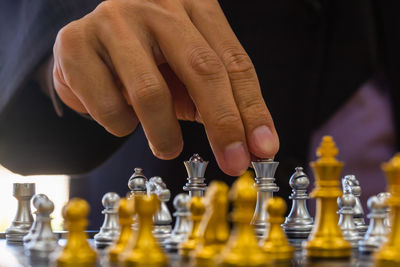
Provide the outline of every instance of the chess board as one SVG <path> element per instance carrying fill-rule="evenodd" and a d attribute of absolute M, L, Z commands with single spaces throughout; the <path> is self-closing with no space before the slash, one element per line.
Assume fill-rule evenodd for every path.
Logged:
<path fill-rule="evenodd" d="M 362 255 L 354 252 L 352 257 L 349 259 L 329 259 L 311 260 L 306 257 L 301 249 L 298 249 L 291 261 L 277 262 L 272 266 L 291 266 L 306 267 L 310 266 L 349 267 L 357 266 L 368 267 L 376 266 L 373 261 L 371 255 Z M 26 254 L 22 243 L 9 243 L 6 241 L 4 233 L 0 233 L 0 266 L 5 267 L 43 267 L 52 266 L 50 262 L 38 262 L 37 259 L 31 258 Z M 182 260 L 177 253 L 168 253 L 169 262 L 169 266 L 174 267 L 195 267 L 192 263 Z M 117 266 L 110 263 L 107 258 L 107 249 L 97 249 L 98 255 L 98 262 L 97 266 L 102 267 L 110 267 Z M 57 232 L 56 234 L 59 238 L 59 244 L 64 245 L 66 241 L 65 236 L 65 232 Z M 95 247 L 93 237 L 96 232 L 94 231 L 88 231 L 89 241 L 93 248 Z"/>

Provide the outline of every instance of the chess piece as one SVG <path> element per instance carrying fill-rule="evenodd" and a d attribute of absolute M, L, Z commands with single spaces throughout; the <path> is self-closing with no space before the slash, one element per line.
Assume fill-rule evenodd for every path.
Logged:
<path fill-rule="evenodd" d="M 168 262 L 167 258 L 152 233 L 153 225 L 153 217 L 159 207 L 160 202 L 156 195 L 136 195 L 134 202 L 134 208 L 138 216 L 139 226 L 137 236 L 133 242 L 129 251 L 123 254 L 122 258 L 123 266 L 127 267 L 136 266 L 159 266 L 157 267 L 167 266 Z"/>
<path fill-rule="evenodd" d="M 114 263 L 118 262 L 119 258 L 125 250 L 130 240 L 134 240 L 134 234 L 133 230 L 131 226 L 134 212 L 134 198 L 128 200 L 127 198 L 121 198 L 119 202 L 118 210 L 119 224 L 121 228 L 120 230 L 120 234 L 119 238 L 115 244 L 115 245 L 110 248 L 109 253 L 109 260 Z"/>
<path fill-rule="evenodd" d="M 87 218 L 90 208 L 88 203 L 83 199 L 77 198 L 73 198 L 64 206 L 62 211 L 65 222 L 66 229 L 68 230 L 67 243 L 59 256 L 56 260 L 56 267 L 73 267 L 82 266 L 88 267 L 96 265 L 96 261 L 97 253 L 92 249 L 87 241 L 88 237 L 85 230 L 88 223 Z"/>
<path fill-rule="evenodd" d="M 190 219 L 192 223 L 190 234 L 188 236 L 187 240 L 179 245 L 179 253 L 183 258 L 187 258 L 191 255 L 189 254 L 194 251 L 198 244 L 200 239 L 202 238 L 201 234 L 199 230 L 200 223 L 202 219 L 205 212 L 205 206 L 203 202 L 203 198 L 199 196 L 193 196 L 190 201 L 189 207 L 190 211 Z"/>
<path fill-rule="evenodd" d="M 172 228 L 171 226 L 172 222 L 172 217 L 170 212 L 166 204 L 170 199 L 170 190 L 166 186 L 161 177 L 152 177 L 147 184 L 147 190 L 148 194 L 155 194 L 160 201 L 159 207 L 156 213 L 153 217 L 154 224 L 153 235 L 157 239 L 161 246 L 165 246 L 164 245 L 165 240 L 169 238 L 171 234 Z"/>
<path fill-rule="evenodd" d="M 289 184 L 292 189 L 292 195 L 288 198 L 292 199 L 292 205 L 291 210 L 289 214 L 286 218 L 282 226 L 291 243 L 296 246 L 300 246 L 302 241 L 307 239 L 312 229 L 313 225 L 313 220 L 308 211 L 307 207 L 306 202 L 309 198 L 306 192 L 307 188 L 309 185 L 309 180 L 307 176 L 303 171 L 303 167 L 297 167 L 294 174 L 290 178 Z"/>
<path fill-rule="evenodd" d="M 28 234 L 33 223 L 33 218 L 31 212 L 30 201 L 32 197 L 35 193 L 35 183 L 13 183 L 13 196 L 18 200 L 18 206 L 17 211 L 15 217 L 10 226 L 6 231 L 6 236 L 7 242 L 22 242 L 25 235 Z"/>
<path fill-rule="evenodd" d="M 32 237 L 35 233 L 36 232 L 38 227 L 37 218 L 37 213 L 38 205 L 41 199 L 46 198 L 44 199 L 48 199 L 48 197 L 44 194 L 35 194 L 32 199 L 32 201 L 33 205 L 36 210 L 34 213 L 36 217 L 30 229 L 28 234 L 23 237 L 23 242 L 25 243 L 29 243 L 27 242 L 31 241 Z"/>
<path fill-rule="evenodd" d="M 39 258 L 43 259 L 48 260 L 49 254 L 55 250 L 58 246 L 57 239 L 52 230 L 50 214 L 54 211 L 54 203 L 50 200 L 44 195 L 40 194 L 41 196 L 34 198 L 34 203 L 37 210 L 36 213 L 36 225 L 37 227 L 29 242 L 25 244 L 25 248 L 29 251 L 29 255 L 33 258 Z"/>
<path fill-rule="evenodd" d="M 342 195 L 342 192 L 339 188 L 339 177 L 343 164 L 335 158 L 338 153 L 338 150 L 331 136 L 324 136 L 320 145 L 317 151 L 318 160 L 311 163 L 315 177 L 315 187 L 310 196 L 316 199 L 316 209 L 315 224 L 307 242 L 303 244 L 308 257 L 315 258 L 346 258 L 351 256 L 351 244 L 345 240 L 338 224 L 336 199 Z"/>
<path fill-rule="evenodd" d="M 130 190 L 131 190 L 129 194 L 129 198 L 133 197 L 135 195 L 143 195 L 147 194 L 147 189 L 146 185 L 147 181 L 147 178 L 144 176 L 143 171 L 141 168 L 135 168 L 133 173 L 128 182 L 128 186 Z"/>
<path fill-rule="evenodd" d="M 391 222 L 390 218 L 391 214 L 389 205 L 386 205 L 385 215 L 384 222 L 385 227 L 387 227 L 390 231 L 391 227 Z M 377 195 L 377 196 L 380 200 L 381 198 L 383 202 L 387 202 L 391 196 L 392 195 L 388 192 L 382 192 Z"/>
<path fill-rule="evenodd" d="M 204 161 L 198 154 L 194 154 L 189 160 L 184 162 L 187 172 L 188 176 L 187 181 L 188 181 L 183 188 L 184 191 L 188 191 L 190 197 L 197 196 L 203 196 L 205 191 L 207 187 L 204 182 L 205 180 L 204 175 L 206 168 L 208 164 L 208 161 Z"/>
<path fill-rule="evenodd" d="M 174 199 L 173 204 L 176 211 L 173 215 L 175 216 L 176 220 L 175 225 L 170 237 L 165 241 L 165 246 L 168 251 L 172 252 L 176 252 L 178 249 L 179 244 L 180 244 L 186 240 L 189 233 L 191 229 L 192 224 L 190 220 L 190 213 L 189 209 L 190 195 L 183 193 L 179 193 Z"/>
<path fill-rule="evenodd" d="M 392 216 L 391 219 L 391 226 L 392 228 L 390 233 L 388 236 L 388 241 L 382 245 L 382 246 L 379 250 L 375 255 L 376 262 L 378 267 L 383 266 L 400 266 L 400 153 L 397 153 L 389 162 L 382 164 L 382 168 L 384 171 L 387 178 L 388 191 L 391 195 L 387 202 L 390 208 Z"/>
<path fill-rule="evenodd" d="M 229 236 L 229 226 L 227 223 L 228 197 L 228 186 L 224 183 L 220 181 L 213 181 L 206 192 L 205 197 L 205 205 L 207 208 L 206 212 L 203 217 L 199 230 L 201 238 L 198 243 L 194 253 L 196 265 L 201 266 L 215 264 L 216 257 L 222 250 Z"/>
<path fill-rule="evenodd" d="M 370 211 L 368 215 L 370 222 L 369 227 L 363 239 L 359 241 L 359 248 L 360 252 L 365 253 L 371 253 L 379 249 L 383 243 L 387 242 L 387 236 L 390 232 L 388 228 L 384 225 L 384 221 L 386 217 L 387 203 L 383 199 L 376 196 L 371 196 L 368 200 L 367 204 Z"/>
<path fill-rule="evenodd" d="M 354 222 L 354 208 L 356 204 L 355 196 L 349 192 L 344 194 L 341 198 L 341 207 L 338 213 L 341 215 L 339 221 L 338 225 L 342 231 L 344 239 L 348 241 L 351 245 L 353 249 L 358 248 L 358 243 L 361 238 Z"/>
<path fill-rule="evenodd" d="M 356 228 L 358 231 L 360 236 L 363 237 L 365 234 L 368 228 L 368 226 L 365 222 L 364 217 L 364 210 L 360 199 L 361 193 L 361 187 L 359 183 L 359 182 L 354 175 L 347 175 L 342 179 L 342 183 L 343 191 L 345 191 L 345 187 L 348 187 L 348 191 L 352 194 L 354 195 L 355 199 L 354 215 L 354 221 Z"/>
<path fill-rule="evenodd" d="M 268 200 L 266 208 L 269 216 L 269 221 L 270 227 L 266 238 L 262 245 L 262 249 L 267 253 L 269 259 L 276 261 L 288 260 L 292 259 L 295 250 L 293 246 L 291 246 L 281 226 L 284 220 L 284 215 L 286 211 L 286 203 L 282 198 L 278 197 L 273 197 Z"/>
<path fill-rule="evenodd" d="M 120 198 L 118 194 L 113 192 L 109 192 L 104 195 L 102 199 L 102 204 L 105 209 L 101 212 L 104 214 L 104 221 L 101 227 L 99 232 L 94 236 L 95 244 L 97 248 L 104 248 L 114 243 L 118 239 L 120 232 L 120 228 L 118 220 L 118 205 Z"/>
<path fill-rule="evenodd" d="M 274 176 L 279 163 L 274 161 L 271 159 L 262 160 L 253 162 L 252 163 L 256 175 L 255 180 L 255 185 L 257 189 L 257 201 L 255 210 L 251 224 L 252 223 L 254 225 L 256 234 L 259 239 L 263 239 L 268 229 L 268 215 L 266 211 L 266 203 L 268 199 L 273 197 L 273 193 L 278 191 L 279 187 L 274 183 L 275 179 Z"/>
<path fill-rule="evenodd" d="M 229 193 L 229 196 L 234 205 L 234 210 L 232 214 L 232 219 L 234 226 L 229 239 L 225 247 L 222 252 L 219 261 L 219 266 L 227 266 L 231 267 L 238 266 L 245 266 L 249 267 L 262 266 L 266 266 L 269 261 L 267 256 L 258 244 L 258 240 L 254 231 L 254 226 L 250 223 L 252 219 L 257 197 L 257 193 L 253 184 L 254 182 L 250 172 L 247 172 L 237 179 Z"/>

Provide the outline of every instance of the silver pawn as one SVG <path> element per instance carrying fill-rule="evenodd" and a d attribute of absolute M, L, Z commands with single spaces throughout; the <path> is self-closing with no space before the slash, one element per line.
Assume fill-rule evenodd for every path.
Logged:
<path fill-rule="evenodd" d="M 6 231 L 6 236 L 7 242 L 22 242 L 25 235 L 28 234 L 31 227 L 33 223 L 33 219 L 31 211 L 30 202 L 31 198 L 35 193 L 35 183 L 13 183 L 13 195 L 18 201 L 18 206 L 16 215 L 10 226 Z"/>
<path fill-rule="evenodd" d="M 255 211 L 253 216 L 252 223 L 254 226 L 257 237 L 261 239 L 265 237 L 265 235 L 269 228 L 268 219 L 268 214 L 266 208 L 266 204 L 268 200 L 273 197 L 273 193 L 279 191 L 279 187 L 275 184 L 275 180 L 274 176 L 279 163 L 280 162 L 273 161 L 273 159 L 266 159 L 252 162 L 253 167 L 256 175 L 255 180 L 255 186 L 257 190 L 257 199 Z"/>
<path fill-rule="evenodd" d="M 353 194 L 355 197 L 356 203 L 354 209 L 354 220 L 356 227 L 356 228 L 359 232 L 359 233 L 362 238 L 365 234 L 368 228 L 368 226 L 365 222 L 364 217 L 364 211 L 360 198 L 362 191 L 359 182 L 354 175 L 346 175 L 342 180 L 342 184 L 343 188 L 348 187 L 349 192 Z"/>
<path fill-rule="evenodd" d="M 36 198 L 37 214 L 36 219 L 37 223 L 37 227 L 36 231 L 29 242 L 25 244 L 25 248 L 26 248 L 31 258 L 42 259 L 48 261 L 49 254 L 55 250 L 58 246 L 58 242 L 56 237 L 52 230 L 51 223 L 51 219 L 50 215 L 54 210 L 54 204 L 51 200 L 46 197 Z"/>
<path fill-rule="evenodd" d="M 347 193 L 342 196 L 340 201 L 342 206 L 338 213 L 342 216 L 340 218 L 338 224 L 342 231 L 344 239 L 348 241 L 352 246 L 353 249 L 358 247 L 358 242 L 361 238 L 355 225 L 354 220 L 354 208 L 356 201 L 354 195 L 350 193 Z"/>
<path fill-rule="evenodd" d="M 184 193 L 179 193 L 174 199 L 173 204 L 176 211 L 173 215 L 176 217 L 175 225 L 170 237 L 165 242 L 165 246 L 168 251 L 172 252 L 176 252 L 180 243 L 184 242 L 186 240 L 187 236 L 191 230 L 192 224 L 190 217 L 190 212 L 189 208 L 190 196 Z"/>
<path fill-rule="evenodd" d="M 300 246 L 302 241 L 307 239 L 313 227 L 313 220 L 308 211 L 306 201 L 310 198 L 306 192 L 309 185 L 309 180 L 307 176 L 303 171 L 303 167 L 296 167 L 294 172 L 290 179 L 289 184 L 292 189 L 292 195 L 288 198 L 292 199 L 292 205 L 291 210 L 289 214 L 286 218 L 282 226 L 291 243 L 297 246 Z"/>
<path fill-rule="evenodd" d="M 390 231 L 388 227 L 385 226 L 384 221 L 386 217 L 386 211 L 388 207 L 386 201 L 382 198 L 378 198 L 377 196 L 373 196 L 368 199 L 367 205 L 370 211 L 368 215 L 370 222 L 369 227 L 363 239 L 359 241 L 359 248 L 360 252 L 365 253 L 371 253 L 378 250 L 381 246 L 381 245 L 387 241 L 387 236 Z"/>
<path fill-rule="evenodd" d="M 118 239 L 120 231 L 120 228 L 118 220 L 118 206 L 120 199 L 119 195 L 113 192 L 109 192 L 104 195 L 102 199 L 102 203 L 105 209 L 101 212 L 105 215 L 104 220 L 99 232 L 94 236 L 96 248 L 103 248 L 108 246 L 114 243 Z"/>
<path fill-rule="evenodd" d="M 147 179 L 144 175 L 143 173 L 143 169 L 139 168 L 135 168 L 133 173 L 128 182 L 128 186 L 131 191 L 128 193 L 127 197 L 130 198 L 134 196 L 135 195 L 146 195 L 147 193 L 147 189 L 146 185 L 147 183 Z"/>
<path fill-rule="evenodd" d="M 171 194 L 169 189 L 167 189 L 166 185 L 163 181 L 161 177 L 153 177 L 148 180 L 147 186 L 147 190 L 148 194 L 153 194 L 157 195 L 157 196 L 160 201 L 160 205 L 158 210 L 153 217 L 154 226 L 153 231 L 153 235 L 158 241 L 161 246 L 164 246 L 164 241 L 170 237 L 172 228 L 171 226 L 172 222 L 172 217 L 170 212 L 166 204 L 170 199 Z"/>
<path fill-rule="evenodd" d="M 36 218 L 33 223 L 28 234 L 23 237 L 23 242 L 26 243 L 30 241 L 31 241 L 32 237 L 35 233 L 37 231 L 39 224 L 38 226 L 37 214 L 38 206 L 39 202 L 43 199 L 48 199 L 48 197 L 44 194 L 35 194 L 32 199 L 33 207 L 37 210 L 33 213 L 35 214 Z"/>
<path fill-rule="evenodd" d="M 187 181 L 188 181 L 183 188 L 184 191 L 188 191 L 190 197 L 197 196 L 204 196 L 204 192 L 208 186 L 204 182 L 205 180 L 204 175 L 206 168 L 208 164 L 208 161 L 204 161 L 198 154 L 194 154 L 189 160 L 184 162 L 187 172 L 188 176 Z"/>
<path fill-rule="evenodd" d="M 391 228 L 391 220 L 390 215 L 391 217 L 391 211 L 389 205 L 386 204 L 385 217 L 384 222 L 385 228 L 386 226 L 389 230 L 390 232 Z M 387 192 L 382 192 L 377 195 L 377 197 L 386 203 L 387 203 L 388 199 L 391 197 L 391 193 Z"/>

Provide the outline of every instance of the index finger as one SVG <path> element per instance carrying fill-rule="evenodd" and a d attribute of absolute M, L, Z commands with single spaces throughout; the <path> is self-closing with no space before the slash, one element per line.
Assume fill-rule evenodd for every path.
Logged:
<path fill-rule="evenodd" d="M 220 168 L 229 175 L 238 175 L 245 171 L 249 165 L 250 158 L 246 142 L 245 132 L 240 114 L 236 105 L 228 75 L 223 63 L 192 23 L 183 8 L 179 9 L 174 6 L 175 9 L 160 13 L 157 20 L 148 20 L 146 25 L 149 25 L 168 63 L 186 87 L 204 123 L 208 138 Z"/>

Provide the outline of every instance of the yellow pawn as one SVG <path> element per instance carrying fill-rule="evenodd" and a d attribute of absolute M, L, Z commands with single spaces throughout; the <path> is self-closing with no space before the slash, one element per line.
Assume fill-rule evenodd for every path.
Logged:
<path fill-rule="evenodd" d="M 125 251 L 128 244 L 133 234 L 132 225 L 133 216 L 134 212 L 134 198 L 130 199 L 122 198 L 119 202 L 118 212 L 119 218 L 119 222 L 121 229 L 119 238 L 113 247 L 110 248 L 109 253 L 109 258 L 110 262 L 118 262 L 119 258 L 123 253 Z"/>
<path fill-rule="evenodd" d="M 227 222 L 228 198 L 228 186 L 224 183 L 220 181 L 213 181 L 210 185 L 206 192 L 205 199 L 206 211 L 199 227 L 200 236 L 202 236 L 198 244 L 194 253 L 195 261 L 197 266 L 213 266 L 215 263 L 216 257 L 222 250 L 229 236 L 229 226 Z"/>
<path fill-rule="evenodd" d="M 152 233 L 153 227 L 153 216 L 157 211 L 160 204 L 156 195 L 136 195 L 134 199 L 134 208 L 138 218 L 138 223 L 139 227 L 136 236 L 135 240 L 133 240 L 132 247 L 130 250 L 123 254 L 122 265 L 126 267 L 138 266 L 149 267 L 158 266 L 156 267 L 167 266 L 168 260 Z"/>
<path fill-rule="evenodd" d="M 256 238 L 253 225 L 251 223 L 257 198 L 257 193 L 254 187 L 254 181 L 250 172 L 247 172 L 237 179 L 229 194 L 230 198 L 234 203 L 234 210 L 232 215 L 232 219 L 235 224 L 226 246 L 222 252 L 222 255 L 219 261 L 220 266 L 246 266 L 250 267 L 267 266 L 269 262 L 268 257 L 260 247 Z"/>
<path fill-rule="evenodd" d="M 263 250 L 267 253 L 269 259 L 277 261 L 284 260 L 289 260 L 293 258 L 294 253 L 295 249 L 290 244 L 281 226 L 284 221 L 284 216 L 286 209 L 286 203 L 282 198 L 278 197 L 273 197 L 267 201 L 267 210 L 269 217 L 268 221 L 270 226 L 267 236 L 262 246 Z"/>
<path fill-rule="evenodd" d="M 179 253 L 182 257 L 187 258 L 191 255 L 189 254 L 194 251 L 198 243 L 200 238 L 199 227 L 200 223 L 205 212 L 205 206 L 203 202 L 203 198 L 198 196 L 195 196 L 191 198 L 190 205 L 191 219 L 192 223 L 192 228 L 190 233 L 188 236 L 187 240 L 179 245 Z"/>
<path fill-rule="evenodd" d="M 391 211 L 392 215 L 391 220 L 391 231 L 388 237 L 388 240 L 375 255 L 377 266 L 400 266 L 400 153 L 397 153 L 390 161 L 390 162 L 382 164 L 382 168 L 386 175 L 388 184 L 387 188 L 391 195 L 388 201 Z"/>
<path fill-rule="evenodd" d="M 65 221 L 66 229 L 69 230 L 66 245 L 62 251 L 60 256 L 56 259 L 56 266 L 61 267 L 84 267 L 95 266 L 96 262 L 97 254 L 90 246 L 87 240 L 88 237 L 85 231 L 88 222 L 86 218 L 90 209 L 88 204 L 85 200 L 78 198 L 72 198 L 63 209 L 63 216 Z"/>

